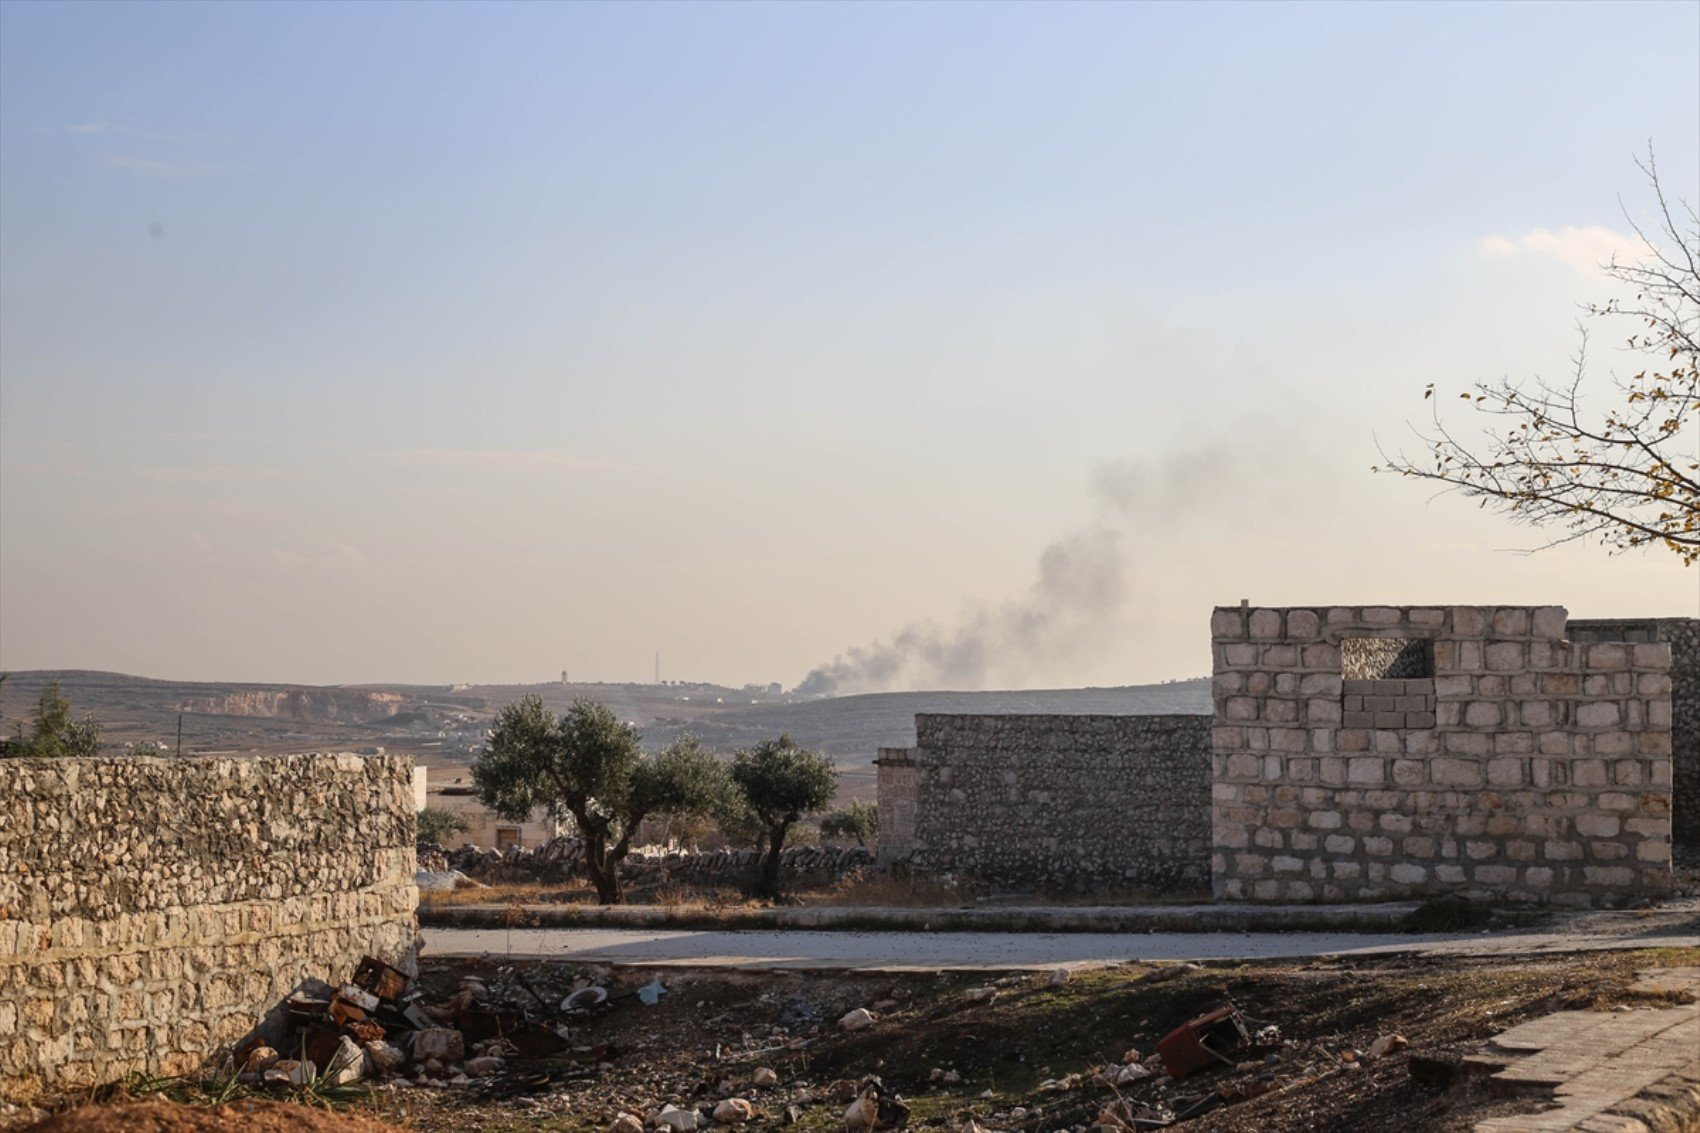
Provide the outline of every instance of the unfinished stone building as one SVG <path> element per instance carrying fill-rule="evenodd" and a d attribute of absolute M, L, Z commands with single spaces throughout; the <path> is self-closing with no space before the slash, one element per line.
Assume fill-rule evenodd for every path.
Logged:
<path fill-rule="evenodd" d="M 880 858 L 931 873 L 971 875 L 992 883 L 1053 892 L 1141 891 L 1194 892 L 1221 900 L 1358 901 L 1443 895 L 1581 905 L 1614 904 L 1668 889 L 1672 839 L 1700 843 L 1700 618 L 1570 622 L 1561 607 L 1413 606 L 1254 608 L 1242 604 L 1213 612 L 1213 712 L 1179 716 L 917 716 L 917 747 L 879 753 Z"/>

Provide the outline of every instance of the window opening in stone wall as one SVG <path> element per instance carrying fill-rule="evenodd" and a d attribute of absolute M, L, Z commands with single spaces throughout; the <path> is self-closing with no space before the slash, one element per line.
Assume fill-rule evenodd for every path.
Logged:
<path fill-rule="evenodd" d="M 1349 680 L 1432 678 L 1435 672 L 1433 642 L 1425 639 L 1388 638 L 1346 638 L 1341 641 L 1342 676 Z"/>
<path fill-rule="evenodd" d="M 1432 641 L 1420 639 L 1383 638 L 1349 638 L 1341 640 L 1342 702 L 1342 726 L 1349 728 L 1400 729 L 1434 728 L 1435 724 L 1434 650 Z"/>
<path fill-rule="evenodd" d="M 517 847 L 521 845 L 521 830 L 516 827 L 497 827 L 496 832 L 496 849 L 505 850 L 511 847 Z"/>

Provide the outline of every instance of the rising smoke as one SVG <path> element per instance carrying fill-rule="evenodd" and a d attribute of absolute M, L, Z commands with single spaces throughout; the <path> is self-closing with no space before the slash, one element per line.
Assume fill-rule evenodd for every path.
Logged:
<path fill-rule="evenodd" d="M 1017 686 L 1033 675 L 1092 656 L 1111 644 L 1133 595 L 1132 576 L 1137 563 L 1136 549 L 1184 524 L 1238 480 L 1230 449 L 1189 450 L 1157 461 L 1128 459 L 1102 463 L 1092 470 L 1093 517 L 1088 524 L 1049 543 L 1039 556 L 1036 579 L 1025 592 L 972 614 L 953 628 L 929 622 L 909 624 L 886 639 L 850 649 L 810 672 L 795 690 L 806 695 L 841 695 L 898 689 L 976 689 Z"/>

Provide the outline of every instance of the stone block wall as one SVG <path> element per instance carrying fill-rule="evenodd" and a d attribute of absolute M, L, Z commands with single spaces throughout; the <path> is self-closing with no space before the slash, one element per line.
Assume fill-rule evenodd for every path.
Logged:
<path fill-rule="evenodd" d="M 344 981 L 364 953 L 406 964 L 416 944 L 412 760 L 401 756 L 294 755 L 243 758 L 0 760 L 0 1096 L 22 1098 L 114 1080 L 133 1070 L 169 1075 L 191 1071 L 225 1045 L 245 1036 L 294 989 L 316 980 Z"/>
<path fill-rule="evenodd" d="M 1671 648 L 1673 831 L 1673 841 L 1690 845 L 1700 845 L 1700 618 L 1649 618 L 1641 619 L 1572 619 L 1569 623 L 1569 638 L 1579 642 L 1611 641 L 1648 644 L 1663 643 Z"/>
<path fill-rule="evenodd" d="M 1209 884 L 1210 722 L 1209 716 L 917 715 L 915 865 L 928 873 L 963 873 L 989 882 L 1052 892 L 1090 892 L 1104 889 L 1205 890 Z"/>
<path fill-rule="evenodd" d="M 1575 643 L 1566 639 L 1567 613 L 1560 607 L 1374 607 L 1218 608 L 1212 615 L 1214 682 L 1212 837 L 1213 891 L 1218 898 L 1281 901 L 1396 899 L 1450 893 L 1485 899 L 1533 900 L 1587 906 L 1664 893 L 1669 887 L 1671 810 L 1671 650 L 1667 644 Z M 1435 723 L 1430 727 L 1347 726 L 1341 643 L 1362 637 L 1432 642 Z"/>
<path fill-rule="evenodd" d="M 882 865 L 908 860 L 914 851 L 916 815 L 916 748 L 878 748 L 876 757 L 878 818 L 877 861 Z"/>

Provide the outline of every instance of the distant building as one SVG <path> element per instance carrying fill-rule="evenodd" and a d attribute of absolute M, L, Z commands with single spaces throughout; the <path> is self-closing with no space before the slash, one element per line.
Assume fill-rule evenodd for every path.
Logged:
<path fill-rule="evenodd" d="M 512 846 L 535 848 L 568 831 L 565 825 L 551 818 L 540 808 L 525 821 L 516 823 L 502 818 L 485 808 L 478 798 L 476 788 L 466 779 L 457 777 L 445 782 L 429 782 L 425 790 L 426 805 L 451 812 L 467 822 L 468 830 L 451 835 L 446 841 L 450 849 L 468 845 L 505 850 Z M 416 777 L 424 772 L 424 768 L 416 768 Z M 416 778 L 416 796 L 419 789 Z"/>

